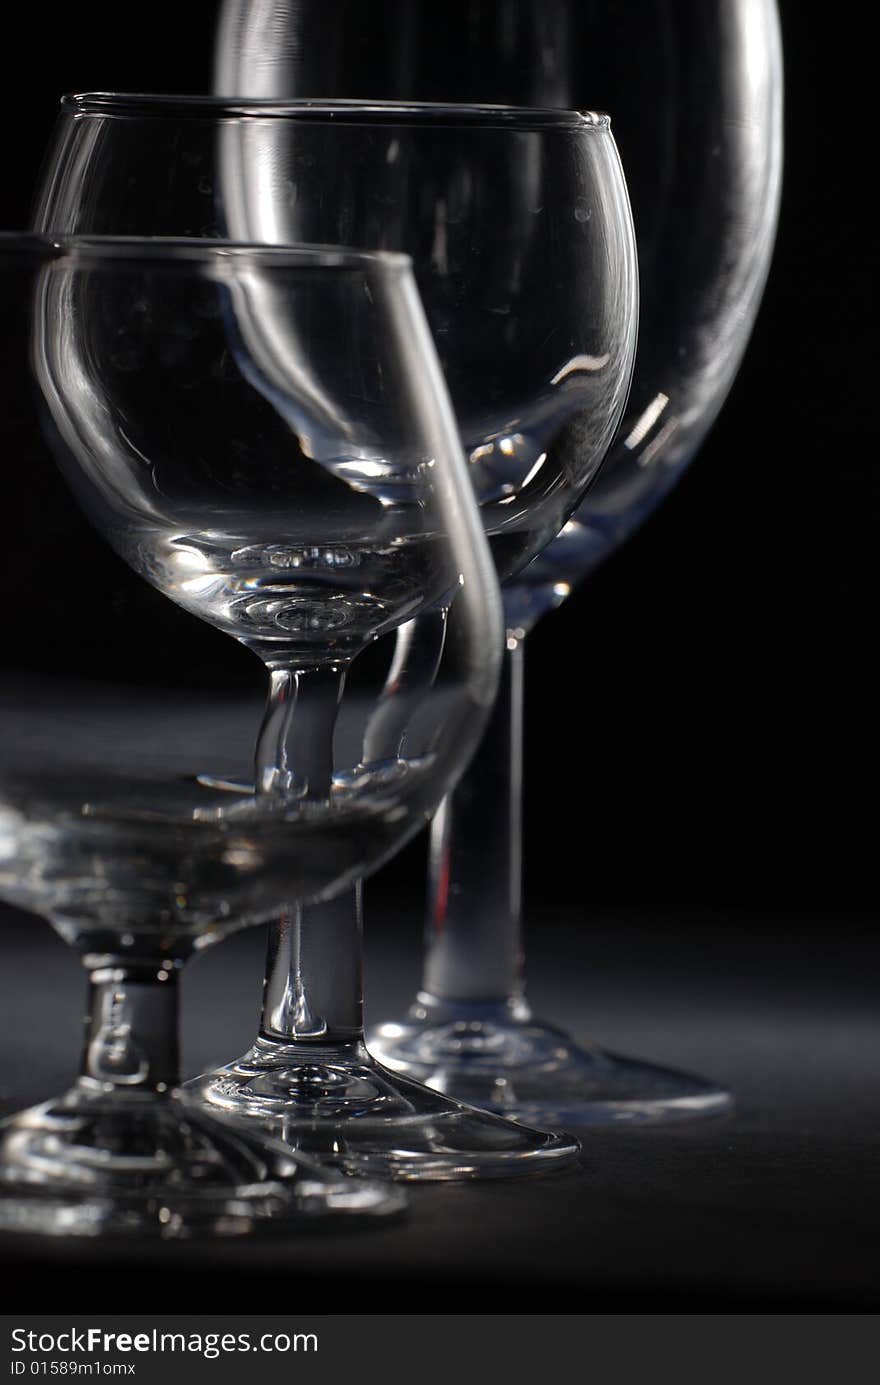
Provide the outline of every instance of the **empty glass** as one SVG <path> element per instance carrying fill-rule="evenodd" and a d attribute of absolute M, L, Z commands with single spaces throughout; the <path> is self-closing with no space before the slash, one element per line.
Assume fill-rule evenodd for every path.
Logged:
<path fill-rule="evenodd" d="M 462 768 L 492 705 L 500 660 L 500 606 L 494 574 L 429 336 L 405 257 L 316 248 L 276 249 L 211 242 L 86 238 L 4 238 L 0 246 L 6 380 L 19 408 L 33 386 L 56 460 L 87 514 L 126 561 L 168 597 L 253 649 L 270 670 L 271 700 L 250 774 L 234 737 L 198 706 L 170 717 L 125 695 L 69 694 L 60 681 L 10 699 L 0 751 L 0 893 L 49 919 L 90 972 L 91 1009 L 81 1078 L 67 1095 L 6 1121 L 0 1145 L 0 1224 L 49 1232 L 235 1233 L 261 1226 L 313 1224 L 322 1212 L 397 1212 L 402 1198 L 387 1187 L 327 1176 L 280 1142 L 211 1111 L 177 1090 L 176 1000 L 178 971 L 191 955 L 235 928 L 276 915 L 288 900 L 322 897 L 367 873 L 423 825 Z M 383 680 L 362 680 L 334 729 L 347 663 L 395 624 L 437 604 L 447 613 L 442 658 L 398 725 L 396 753 L 379 764 L 362 753 Z M 10 434 L 8 467 L 29 459 L 24 484 L 40 484 L 30 436 Z M 342 992 L 359 969 L 356 936 L 323 984 Z M 487 1115 L 509 1140 L 556 1142 Z M 100 620 L 100 592 L 77 591 L 83 619 Z M 296 698 L 314 681 L 315 698 Z"/>
<path fill-rule="evenodd" d="M 468 456 L 468 469 L 499 574 L 506 577 L 520 568 L 554 536 L 596 472 L 624 407 L 634 353 L 637 291 L 632 230 L 624 181 L 606 117 L 568 111 L 350 101 L 266 102 L 98 95 L 67 98 L 45 170 L 37 222 L 51 229 L 233 234 L 270 242 L 325 238 L 409 251 Z M 483 1124 L 478 1143 L 458 1110 L 434 1100 L 420 1124 L 393 1100 L 388 1078 L 358 1051 L 347 1082 L 338 1051 L 331 1063 L 321 1051 L 312 1009 L 277 1000 L 301 993 L 306 963 L 312 990 L 341 937 L 357 936 L 360 922 L 353 895 L 345 906 L 290 911 L 272 932 L 260 1039 L 244 1059 L 200 1080 L 198 1087 L 211 1103 L 278 1122 L 290 1142 L 354 1169 L 386 1168 L 406 1177 L 459 1177 L 537 1167 L 560 1156 L 560 1142 L 524 1145 Z M 442 603 L 406 628 L 388 684 L 391 695 L 367 728 L 372 757 L 385 759 L 401 706 L 417 702 L 447 639 Z M 407 1141 L 386 1147 L 382 1137 L 390 1118 L 408 1118 Z M 276 349 L 291 329 L 275 321 L 270 332 Z M 343 1105 L 354 1116 L 341 1137 L 338 1117 Z"/>
<path fill-rule="evenodd" d="M 232 825 L 221 819 L 223 794 L 200 787 L 196 774 L 219 727 L 208 706 L 139 695 L 137 690 L 59 678 L 52 680 L 3 680 L 0 738 L 0 898 L 44 917 L 80 956 L 88 975 L 88 997 L 78 1079 L 68 1091 L 0 1122 L 0 1229 L 66 1236 L 132 1235 L 165 1238 L 310 1230 L 343 1217 L 346 1225 L 378 1223 L 403 1210 L 403 1200 L 385 1183 L 336 1176 L 257 1130 L 198 1107 L 179 1090 L 178 1014 L 181 967 L 198 951 L 277 910 L 279 900 L 301 888 L 297 828 L 252 808 Z M 32 1022 L 25 1038 L 37 1048 L 55 1021 L 36 974 L 17 977 L 33 994 Z M 6 950 L 5 966 L 16 966 L 15 954 Z"/>
<path fill-rule="evenodd" d="M 679 478 L 715 419 L 738 369 L 757 311 L 771 256 L 779 198 L 782 149 L 782 66 L 775 0 L 448 0 L 442 5 L 405 0 L 223 0 L 216 42 L 214 90 L 243 98 L 374 97 L 430 101 L 491 101 L 563 107 L 597 104 L 612 112 L 633 205 L 641 275 L 639 348 L 630 399 L 615 445 L 579 508 L 539 557 L 504 585 L 509 662 L 492 727 L 465 780 L 435 823 L 422 988 L 405 1020 L 383 1024 L 369 1034 L 372 1048 L 394 1067 L 462 1097 L 536 1121 L 590 1124 L 712 1115 L 729 1107 L 731 1097 L 715 1083 L 585 1046 L 533 1016 L 525 996 L 520 908 L 520 815 L 523 636 L 646 518 Z"/>

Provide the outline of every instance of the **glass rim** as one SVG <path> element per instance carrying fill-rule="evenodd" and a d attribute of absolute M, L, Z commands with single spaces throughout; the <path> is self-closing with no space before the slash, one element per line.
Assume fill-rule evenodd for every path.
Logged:
<path fill-rule="evenodd" d="M 438 125 L 474 125 L 520 129 L 610 129 L 610 116 L 602 111 L 480 103 L 429 102 L 348 98 L 261 98 L 145 93 L 75 92 L 61 96 L 61 109 L 76 114 L 100 114 L 120 116 L 162 116 L 172 112 L 177 116 L 195 117 L 234 118 L 242 116 L 346 123 L 346 117 L 356 116 L 362 123 L 415 124 L 428 120 Z"/>
<path fill-rule="evenodd" d="M 31 253 L 53 259 L 71 255 L 80 258 L 167 264 L 198 263 L 230 264 L 254 262 L 261 268 L 371 270 L 397 273 L 411 270 L 411 256 L 401 252 L 312 243 L 274 244 L 228 240 L 220 238 L 151 237 L 89 234 L 66 234 L 0 231 L 0 253 Z"/>

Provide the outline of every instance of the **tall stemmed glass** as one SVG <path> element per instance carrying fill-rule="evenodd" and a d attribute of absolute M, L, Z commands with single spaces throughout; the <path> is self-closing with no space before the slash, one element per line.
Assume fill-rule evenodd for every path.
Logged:
<path fill-rule="evenodd" d="M 80 955 L 90 975 L 91 1004 L 81 1077 L 70 1093 L 7 1121 L 0 1142 L 0 1225 L 58 1233 L 228 1234 L 267 1224 L 312 1225 L 323 1213 L 400 1210 L 401 1197 L 386 1187 L 327 1175 L 279 1141 L 211 1111 L 177 1090 L 177 974 L 190 955 L 235 928 L 274 916 L 286 901 L 322 896 L 366 874 L 423 825 L 462 768 L 489 711 L 500 665 L 500 606 L 495 578 L 429 334 L 405 257 L 318 248 L 278 249 L 211 243 L 82 237 L 4 242 L 1 248 L 5 358 L 19 386 L 30 362 L 52 451 L 86 513 L 126 561 L 165 595 L 252 649 L 269 668 L 272 688 L 249 793 L 229 794 L 217 781 L 240 773 L 240 758 L 201 725 L 198 706 L 183 719 L 93 693 L 76 701 L 62 688 L 8 708 L 0 748 L 0 894 L 47 917 Z M 363 763 L 357 705 L 345 736 L 319 742 L 328 721 L 320 704 L 311 729 L 321 753 L 293 764 L 286 690 L 317 680 L 339 686 L 338 669 L 382 632 L 438 603 L 448 612 L 448 635 L 437 675 L 401 735 L 394 763 Z M 513 1123 L 486 1116 L 512 1142 L 536 1139 Z M 270 350 L 276 325 L 289 326 L 282 349 Z M 341 986 L 358 963 L 342 957 Z"/>
<path fill-rule="evenodd" d="M 515 573 L 555 535 L 596 473 L 622 412 L 628 388 L 636 330 L 636 280 L 633 236 L 624 181 L 606 117 L 564 111 L 372 102 L 263 102 L 98 95 L 67 98 L 43 182 L 37 220 L 45 228 L 229 233 L 261 241 L 330 240 L 409 250 L 469 460 L 468 468 L 500 575 Z M 292 914 L 273 930 L 260 1041 L 243 1060 L 198 1083 L 207 1101 L 281 1123 L 290 1142 L 321 1151 L 349 1168 L 385 1168 L 411 1178 L 512 1172 L 546 1163 L 543 1143 L 528 1151 L 483 1133 L 477 1142 L 458 1109 L 434 1104 L 417 1120 L 360 1048 L 360 1016 L 352 1009 L 331 1026 L 324 1004 L 303 1000 L 329 962 L 338 937 L 359 933 L 354 898 L 342 914 Z M 413 631 L 389 686 L 417 703 L 411 687 L 428 684 L 445 639 L 440 611 Z M 391 697 L 368 731 L 371 758 L 383 759 L 394 744 L 394 703 Z M 327 1033 L 357 1035 L 352 1067 L 320 1050 Z M 406 1113 L 407 1141 L 384 1141 L 385 1131 Z M 291 328 L 283 322 L 273 334 L 277 344 Z"/>
<path fill-rule="evenodd" d="M 368 7 L 343 0 L 224 0 L 216 41 L 215 90 L 264 97 L 348 95 L 569 106 L 598 103 L 612 111 L 634 209 L 642 288 L 639 348 L 630 400 L 617 442 L 581 507 L 559 536 L 504 592 L 510 657 L 495 718 L 470 772 L 433 827 L 431 897 L 422 988 L 405 1022 L 384 1024 L 369 1035 L 374 1051 L 395 1067 L 461 1097 L 533 1120 L 581 1124 L 711 1115 L 729 1106 L 729 1094 L 710 1082 L 584 1047 L 531 1015 L 524 993 L 520 893 L 520 803 L 523 640 L 529 629 L 644 520 L 680 476 L 714 420 L 735 375 L 755 317 L 771 255 L 780 190 L 782 67 L 775 0 L 482 0 L 449 0 L 444 6 L 385 0 Z"/>
<path fill-rule="evenodd" d="M 606 1 L 583 7 L 565 3 L 517 6 L 520 23 L 550 25 L 559 61 L 547 69 L 563 100 L 601 99 L 614 111 L 633 204 L 642 285 L 639 348 L 631 396 L 615 447 L 584 502 L 553 543 L 504 592 L 509 657 L 495 716 L 477 758 L 432 828 L 430 899 L 421 989 L 405 1021 L 381 1024 L 369 1037 L 375 1052 L 392 1066 L 462 1098 L 527 1120 L 580 1126 L 712 1116 L 731 1107 L 730 1094 L 711 1081 L 587 1046 L 533 1015 L 525 995 L 520 872 L 523 641 L 529 630 L 641 524 L 679 478 L 713 423 L 735 377 L 758 310 L 772 252 L 779 203 L 782 159 L 782 62 L 775 0 L 660 0 L 636 7 Z M 484 90 L 481 75 L 492 67 L 473 27 L 463 95 Z M 508 67 L 493 78 L 508 99 L 521 99 L 525 68 Z M 424 63 L 436 73 L 426 26 L 422 31 Z M 407 89 L 421 91 L 410 51 Z M 540 74 L 532 70 L 538 100 L 545 93 Z"/>

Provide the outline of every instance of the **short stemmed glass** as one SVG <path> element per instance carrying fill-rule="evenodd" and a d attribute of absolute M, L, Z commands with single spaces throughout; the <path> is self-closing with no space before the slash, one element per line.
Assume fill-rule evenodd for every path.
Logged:
<path fill-rule="evenodd" d="M 302 887 L 289 825 L 269 818 L 254 803 L 231 824 L 224 820 L 217 795 L 199 786 L 192 751 L 207 753 L 205 704 L 169 709 L 160 696 L 137 698 L 137 691 L 59 679 L 5 683 L 0 741 L 0 898 L 46 918 L 81 958 L 89 979 L 79 1076 L 69 1091 L 0 1122 L 0 1230 L 54 1235 L 179 1237 L 310 1231 L 343 1219 L 345 1225 L 379 1224 L 406 1206 L 387 1183 L 336 1175 L 244 1122 L 224 1119 L 188 1099 L 179 1086 L 178 1011 L 181 970 L 190 958 L 235 930 L 275 912 L 278 900 Z M 53 1022 L 39 998 L 39 976 L 20 978 L 35 988 L 32 1042 Z"/>
<path fill-rule="evenodd" d="M 460 771 L 489 714 L 500 663 L 500 606 L 495 578 L 432 345 L 405 257 L 317 248 L 279 249 L 212 243 L 76 237 L 7 239 L 2 246 L 6 364 L 33 373 L 43 424 L 62 472 L 95 525 L 132 567 L 178 604 L 249 646 L 270 669 L 271 694 L 248 793 L 223 787 L 242 778 L 241 756 L 194 720 L 166 722 L 151 709 L 130 715 L 91 696 L 77 705 L 60 693 L 43 706 L 12 706 L 0 750 L 0 893 L 46 917 L 80 954 L 89 973 L 92 999 L 81 1078 L 70 1093 L 7 1121 L 0 1144 L 0 1225 L 51 1232 L 231 1233 L 264 1226 L 313 1225 L 323 1213 L 399 1211 L 402 1197 L 387 1186 L 327 1174 L 276 1139 L 195 1102 L 177 1089 L 176 996 L 179 969 L 193 953 L 238 927 L 274 916 L 286 901 L 323 896 L 372 870 L 424 823 Z M 393 762 L 364 763 L 356 726 L 337 738 L 320 696 L 313 716 L 290 717 L 296 693 L 313 680 L 337 702 L 349 659 L 397 623 L 439 604 L 447 613 L 447 636 L 436 674 L 401 733 Z M 572 1147 L 487 1115 L 508 1141 Z M 290 749 L 305 720 L 318 751 L 294 763 Z"/>
<path fill-rule="evenodd" d="M 263 242 L 325 239 L 409 251 L 469 460 L 469 473 L 500 576 L 515 573 L 558 532 L 600 465 L 625 404 L 634 352 L 637 292 L 633 236 L 625 185 L 607 117 L 569 111 L 350 101 L 272 102 L 93 95 L 67 98 L 43 182 L 37 217 L 44 229 L 231 234 Z M 212 1105 L 276 1121 L 287 1140 L 353 1169 L 387 1169 L 402 1177 L 457 1177 L 520 1172 L 558 1162 L 560 1144 L 524 1146 L 483 1125 L 479 1141 L 459 1112 L 437 1101 L 412 1118 L 410 1091 L 400 1105 L 385 1073 L 363 1058 L 359 1008 L 350 1006 L 335 1024 L 319 994 L 338 940 L 360 934 L 354 895 L 337 908 L 290 910 L 272 931 L 260 1039 L 245 1058 L 199 1080 L 196 1087 Z M 368 759 L 382 761 L 394 748 L 400 705 L 417 706 L 447 639 L 442 603 L 409 626 L 389 681 L 389 695 L 367 727 Z M 325 1033 L 354 1039 L 359 1063 L 349 1082 L 321 1048 Z M 388 1142 L 382 1134 L 405 1119 L 407 1141 Z M 283 321 L 272 330 L 276 345 L 291 329 Z"/>

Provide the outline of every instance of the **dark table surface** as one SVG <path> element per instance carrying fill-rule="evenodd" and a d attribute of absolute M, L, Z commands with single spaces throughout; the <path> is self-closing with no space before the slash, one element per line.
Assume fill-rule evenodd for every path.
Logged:
<path fill-rule="evenodd" d="M 880 1301 L 876 1270 L 880 1216 L 880 1008 L 877 1003 L 878 944 L 866 929 L 772 924 L 757 917 L 651 918 L 620 913 L 586 920 L 572 912 L 548 916 L 531 907 L 531 992 L 537 1010 L 612 1049 L 700 1071 L 730 1086 L 738 1096 L 735 1116 L 698 1123 L 586 1131 L 580 1167 L 567 1175 L 479 1184 L 413 1187 L 409 1220 L 398 1225 L 278 1241 L 163 1245 L 51 1243 L 8 1236 L 1 1243 L 8 1310 L 181 1311 L 197 1289 L 201 1307 L 224 1311 L 498 1312 L 498 1298 L 484 1292 L 501 1289 L 509 1311 L 871 1311 Z M 83 989 L 77 960 L 42 922 L 3 908 L 1 1105 L 5 1113 L 60 1092 L 75 1074 Z M 245 1050 L 255 1028 L 262 966 L 261 929 L 225 942 L 194 963 L 184 982 L 184 1066 L 187 1076 Z M 401 1014 L 418 980 L 418 911 L 368 893 L 368 1018 Z"/>

